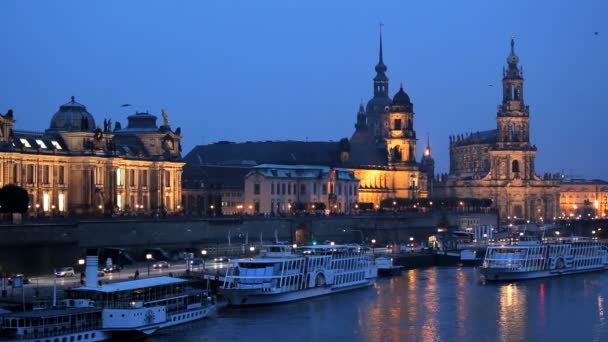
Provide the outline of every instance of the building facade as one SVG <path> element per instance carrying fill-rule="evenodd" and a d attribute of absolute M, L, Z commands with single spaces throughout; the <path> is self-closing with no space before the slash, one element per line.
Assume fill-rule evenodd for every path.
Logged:
<path fill-rule="evenodd" d="M 569 179 L 561 182 L 560 187 L 560 208 L 559 217 L 563 219 L 605 219 L 608 214 L 608 182 L 600 180 Z"/>
<path fill-rule="evenodd" d="M 524 83 L 523 72 L 519 65 L 519 59 L 514 50 L 514 40 L 511 39 L 511 51 L 507 59 L 508 68 L 502 72 L 503 99 L 498 108 L 496 119 L 497 129 L 450 137 L 450 173 L 439 177 L 435 190 L 441 197 L 452 197 L 491 198 L 502 222 L 530 221 L 539 223 L 552 220 L 559 216 L 559 196 L 560 188 L 558 176 L 545 174 L 542 178 L 536 175 L 535 166 L 536 147 L 530 143 L 530 120 L 529 107 L 524 100 Z"/>
<path fill-rule="evenodd" d="M 164 121 L 161 127 L 156 126 L 156 116 L 145 113 L 137 113 L 128 117 L 128 126 L 123 129 L 118 121 L 112 130 L 111 120 L 104 120 L 103 127 L 96 126 L 94 117 L 72 97 L 71 101 L 61 106 L 52 118 L 49 128 L 43 132 L 32 132 L 13 129 L 16 120 L 12 111 L 0 116 L 0 185 L 14 184 L 25 188 L 30 196 L 30 216 L 69 215 L 96 215 L 118 212 L 148 213 L 159 212 L 173 213 L 181 210 L 181 177 L 182 169 L 180 128 L 172 132 L 166 112 L 162 113 Z"/>
<path fill-rule="evenodd" d="M 333 213 L 351 213 L 358 198 L 358 191 L 359 183 L 351 170 L 340 168 L 334 168 L 322 166 L 300 165 L 284 165 L 262 164 L 252 168 L 245 178 L 244 191 L 244 211 L 249 214 L 269 214 L 279 215 L 298 211 L 313 212 L 317 210 L 326 210 Z"/>

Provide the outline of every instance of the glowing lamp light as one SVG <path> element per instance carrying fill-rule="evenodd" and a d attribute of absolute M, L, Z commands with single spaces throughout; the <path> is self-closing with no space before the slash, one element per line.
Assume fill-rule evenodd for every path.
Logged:
<path fill-rule="evenodd" d="M 256 251 L 255 250 L 255 248 L 256 247 L 252 246 L 248 249 L 252 252 Z"/>
<path fill-rule="evenodd" d="M 78 259 L 78 265 L 84 265 L 85 263 L 85 259 Z"/>
<path fill-rule="evenodd" d="M 202 250 L 201 253 L 203 256 L 207 255 L 207 250 Z"/>
<path fill-rule="evenodd" d="M 294 248 L 297 248 L 297 244 L 293 244 L 292 247 L 292 248 L 296 249 Z"/>

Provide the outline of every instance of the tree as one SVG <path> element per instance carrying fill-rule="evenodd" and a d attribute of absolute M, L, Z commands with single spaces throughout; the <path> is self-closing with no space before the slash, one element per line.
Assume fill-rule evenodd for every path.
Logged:
<path fill-rule="evenodd" d="M 27 192 L 24 188 L 14 185 L 6 185 L 0 189 L 0 209 L 2 213 L 24 213 L 28 210 L 29 200 L 29 196 Z"/>

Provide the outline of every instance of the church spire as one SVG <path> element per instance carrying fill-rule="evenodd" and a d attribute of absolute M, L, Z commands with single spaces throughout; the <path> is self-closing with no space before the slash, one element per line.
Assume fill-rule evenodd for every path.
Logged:
<path fill-rule="evenodd" d="M 388 79 L 386 75 L 387 67 L 383 61 L 383 52 L 382 33 L 383 23 L 380 23 L 379 36 L 379 59 L 378 63 L 375 67 L 376 75 L 374 78 L 374 97 L 388 97 Z"/>

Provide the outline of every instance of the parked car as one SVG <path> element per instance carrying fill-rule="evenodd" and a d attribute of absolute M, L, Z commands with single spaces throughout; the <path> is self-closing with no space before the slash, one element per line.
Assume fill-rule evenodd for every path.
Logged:
<path fill-rule="evenodd" d="M 75 274 L 74 268 L 72 267 L 62 267 L 57 269 L 56 268 L 55 274 L 56 276 L 61 277 L 73 277 Z"/>
<path fill-rule="evenodd" d="M 105 276 L 105 272 L 102 270 L 98 270 L 97 275 L 99 277 L 103 277 Z"/>
<path fill-rule="evenodd" d="M 29 278 L 28 278 L 22 274 L 12 274 L 7 277 L 8 286 L 13 284 L 13 279 L 19 277 L 21 277 L 23 282 L 23 284 L 29 284 L 30 282 Z"/>
<path fill-rule="evenodd" d="M 220 256 L 215 258 L 212 260 L 216 263 L 225 263 L 229 262 L 229 258 L 225 256 Z"/>
<path fill-rule="evenodd" d="M 168 268 L 170 266 L 168 262 L 166 261 L 157 261 L 151 266 L 155 269 L 157 269 Z"/>
<path fill-rule="evenodd" d="M 107 273 L 119 272 L 122 268 L 121 266 L 114 264 L 104 267 L 103 271 Z"/>

